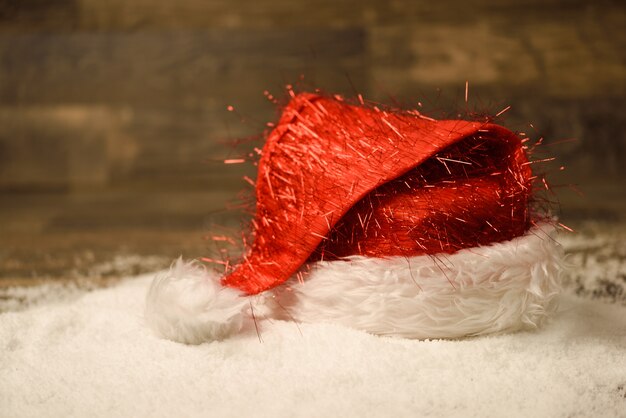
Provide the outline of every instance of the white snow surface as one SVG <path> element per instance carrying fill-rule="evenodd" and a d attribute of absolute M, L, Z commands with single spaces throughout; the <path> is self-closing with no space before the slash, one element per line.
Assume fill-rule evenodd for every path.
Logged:
<path fill-rule="evenodd" d="M 413 340 L 375 336 L 338 325 L 320 324 L 299 324 L 287 321 L 258 321 L 259 335 L 253 325 L 229 339 L 193 346 L 180 344 L 153 336 L 142 316 L 145 295 L 153 274 L 129 279 L 114 287 L 85 293 L 75 298 L 0 314 L 0 416 L 7 417 L 198 417 L 413 417 L 417 416 L 542 417 L 626 417 L 626 306 L 583 299 L 567 294 L 560 296 L 560 309 L 545 326 L 536 331 L 454 340 Z"/>

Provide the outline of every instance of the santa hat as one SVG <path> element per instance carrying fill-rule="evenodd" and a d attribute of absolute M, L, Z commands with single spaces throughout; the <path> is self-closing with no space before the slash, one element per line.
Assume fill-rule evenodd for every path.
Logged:
<path fill-rule="evenodd" d="M 522 329 L 538 325 L 553 306 L 553 298 L 558 291 L 561 253 L 549 230 L 530 209 L 533 178 L 522 140 L 512 132 L 496 124 L 456 120 L 434 120 L 414 111 L 385 110 L 374 106 L 347 104 L 342 98 L 299 93 L 284 109 L 280 120 L 268 137 L 259 162 L 256 184 L 256 213 L 253 223 L 253 242 L 239 264 L 222 276 L 196 263 L 175 262 L 169 272 L 154 279 L 147 298 L 146 320 L 160 336 L 190 344 L 221 339 L 238 332 L 245 321 L 266 317 L 308 322 L 334 322 L 377 334 L 421 338 L 449 338 Z"/>

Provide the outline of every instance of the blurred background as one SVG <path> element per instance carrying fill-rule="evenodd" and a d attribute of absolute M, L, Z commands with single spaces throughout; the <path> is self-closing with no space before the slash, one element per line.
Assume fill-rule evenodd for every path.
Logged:
<path fill-rule="evenodd" d="M 164 267 L 176 256 L 195 257 L 213 252 L 208 231 L 237 231 L 243 215 L 232 203 L 246 187 L 242 175 L 255 176 L 250 164 L 223 165 L 224 158 L 236 158 L 258 145 L 266 123 L 277 119 L 277 108 L 263 91 L 283 99 L 285 84 L 298 84 L 348 96 L 360 93 L 371 100 L 417 108 L 436 117 L 486 113 L 494 114 L 511 105 L 499 122 L 534 139 L 545 138 L 541 153 L 559 159 L 555 166 L 546 166 L 559 201 L 561 221 L 589 238 L 608 233 L 616 243 L 623 242 L 626 203 L 626 3 L 620 1 L 494 0 L 461 1 L 403 0 L 317 0 L 297 3 L 291 0 L 0 0 L 0 287 L 64 280 L 97 282 Z M 600 290 L 623 298 L 625 250 L 621 247 L 610 254 L 617 262 L 618 290 Z M 579 240 L 579 256 L 586 260 L 592 245 Z M 464 101 L 466 80 L 469 84 L 468 104 Z M 595 243 L 599 252 L 607 246 Z"/>

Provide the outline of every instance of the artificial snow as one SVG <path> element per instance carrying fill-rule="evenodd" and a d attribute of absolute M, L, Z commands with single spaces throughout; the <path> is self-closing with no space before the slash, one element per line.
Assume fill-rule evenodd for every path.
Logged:
<path fill-rule="evenodd" d="M 442 340 L 424 341 L 378 337 L 337 325 L 258 320 L 259 335 L 253 326 L 224 341 L 189 346 L 154 337 L 142 318 L 145 295 L 153 274 L 126 280 L 115 287 L 88 292 L 73 298 L 0 315 L 0 417 L 84 416 L 169 417 L 304 417 L 501 416 L 513 417 L 626 416 L 626 307 L 578 298 L 567 294 L 560 296 L 560 310 L 546 325 L 537 331 L 450 341 Z"/>

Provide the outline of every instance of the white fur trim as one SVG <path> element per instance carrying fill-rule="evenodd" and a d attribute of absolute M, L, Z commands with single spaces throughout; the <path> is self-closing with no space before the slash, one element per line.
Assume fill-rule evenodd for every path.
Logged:
<path fill-rule="evenodd" d="M 293 320 L 300 322 L 329 322 L 341 324 L 376 334 L 414 338 L 453 338 L 500 332 L 508 332 L 537 327 L 555 307 L 554 296 L 559 293 L 562 264 L 562 248 L 553 239 L 546 225 L 513 240 L 464 250 L 451 255 L 443 254 L 432 256 L 374 258 L 355 256 L 343 260 L 312 263 L 310 273 L 302 284 L 293 278 L 277 288 L 254 297 L 244 297 L 241 292 L 221 285 L 219 275 L 194 263 L 184 263 L 181 258 L 173 264 L 170 271 L 155 278 L 147 294 L 145 315 L 148 323 L 157 334 L 169 339 L 190 344 L 221 339 L 240 331 L 244 318 L 251 316 L 245 309 L 250 300 L 259 317 Z"/>
<path fill-rule="evenodd" d="M 242 326 L 244 307 L 249 303 L 246 298 L 241 297 L 241 292 L 221 285 L 219 275 L 193 262 L 186 263 L 180 258 L 172 264 L 169 271 L 158 276 L 153 281 L 146 297 L 145 320 L 158 335 L 168 339 L 189 344 L 198 344 L 206 341 L 219 340 L 239 331 Z"/>
<path fill-rule="evenodd" d="M 314 263 L 311 272 L 303 283 L 299 283 L 293 278 L 286 284 L 257 298 L 255 309 L 261 315 L 306 322 L 333 322 L 381 335 L 388 335 L 415 338 L 453 338 L 499 332 L 509 332 L 538 326 L 550 311 L 554 309 L 554 297 L 560 289 L 562 250 L 550 235 L 547 226 L 531 230 L 522 237 L 488 246 L 466 249 L 450 255 L 381 258 L 351 257 L 344 260 Z"/>

